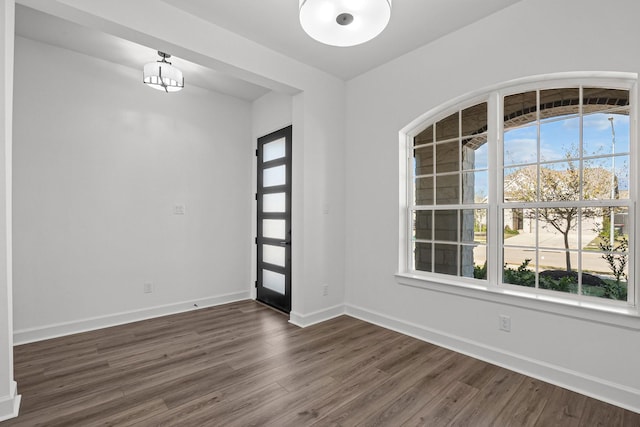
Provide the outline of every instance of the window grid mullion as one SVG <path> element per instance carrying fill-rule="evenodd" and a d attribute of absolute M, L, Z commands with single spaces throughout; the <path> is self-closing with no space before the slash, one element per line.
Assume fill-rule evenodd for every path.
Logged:
<path fill-rule="evenodd" d="M 409 271 L 414 271 L 415 261 L 415 254 L 413 248 L 413 230 L 415 226 L 413 218 L 415 210 L 415 150 L 414 146 L 415 137 L 406 139 L 406 153 L 405 166 L 409 172 L 410 178 L 407 183 L 406 203 L 409 208 L 405 217 L 406 221 L 405 231 L 407 237 L 405 243 L 406 256 L 405 257 L 405 268 Z"/>
<path fill-rule="evenodd" d="M 583 144 L 584 110 L 583 106 L 584 94 L 584 87 L 580 84 L 579 91 L 579 140 L 578 145 L 579 167 L 579 178 L 580 182 L 579 189 L 580 193 L 578 199 L 583 201 L 584 193 L 584 159 Z M 578 295 L 583 295 L 583 267 L 582 263 L 583 259 L 582 252 L 583 248 L 582 239 L 582 232 L 578 232 L 577 237 L 578 241 L 577 245 L 578 249 L 577 261 L 578 273 L 577 275 L 578 279 Z M 579 206 L 578 213 L 577 226 L 578 230 L 582 230 L 583 209 Z"/>
<path fill-rule="evenodd" d="M 590 223 L 584 223 L 584 208 L 597 207 L 625 207 L 632 221 L 628 225 L 631 229 L 624 233 L 632 233 L 636 220 L 635 200 L 637 196 L 634 181 L 640 161 L 637 157 L 635 142 L 636 138 L 635 99 L 637 95 L 633 94 L 629 103 L 630 115 L 634 118 L 630 126 L 630 143 L 628 152 L 621 153 L 630 156 L 631 164 L 629 178 L 631 194 L 628 200 L 615 198 L 592 200 L 585 199 L 585 167 L 593 167 L 585 164 L 585 150 L 584 146 L 585 130 L 585 108 L 584 103 L 585 95 L 584 86 L 580 84 L 563 86 L 547 85 L 528 89 L 526 93 L 509 88 L 509 92 L 493 91 L 485 101 L 487 105 L 486 143 L 488 155 L 487 164 L 488 186 L 487 203 L 479 205 L 463 203 L 471 197 L 476 197 L 470 194 L 465 196 L 465 174 L 476 170 L 470 162 L 468 171 L 464 169 L 463 138 L 462 130 L 463 126 L 463 109 L 452 110 L 439 121 L 431 122 L 432 142 L 418 146 L 432 151 L 431 160 L 433 164 L 432 174 L 420 175 L 432 179 L 432 188 L 427 190 L 431 193 L 432 205 L 416 205 L 416 176 L 412 177 L 410 198 L 411 202 L 409 233 L 416 227 L 413 218 L 416 212 L 425 210 L 432 212 L 430 218 L 431 238 L 425 242 L 431 244 L 431 272 L 437 271 L 435 246 L 439 244 L 455 246 L 457 248 L 455 257 L 445 248 L 440 248 L 446 251 L 444 260 L 456 260 L 456 276 L 468 275 L 468 267 L 463 268 L 462 263 L 468 261 L 470 254 L 461 250 L 463 246 L 476 247 L 475 238 L 470 242 L 463 242 L 463 232 L 466 240 L 470 231 L 467 227 L 472 226 L 475 234 L 477 217 L 463 214 L 465 209 L 473 210 L 486 209 L 486 220 L 487 231 L 485 247 L 487 266 L 486 284 L 490 287 L 502 285 L 502 266 L 504 262 L 504 253 L 505 241 L 502 234 L 505 226 L 505 211 L 524 209 L 533 209 L 535 213 L 529 216 L 529 221 L 533 221 L 532 227 L 535 258 L 535 287 L 545 294 L 550 292 L 547 288 L 557 291 L 561 289 L 549 286 L 545 280 L 544 289 L 540 288 L 541 256 L 541 249 L 545 252 L 550 251 L 565 252 L 566 250 L 561 243 L 556 242 L 557 248 L 547 245 L 541 248 L 543 225 L 538 211 L 543 208 L 561 208 L 566 207 L 577 208 L 578 214 L 575 218 L 577 246 L 568 250 L 578 258 L 571 264 L 577 267 L 577 295 L 568 292 L 561 295 L 571 299 L 583 299 L 588 296 L 583 294 L 582 272 L 584 267 L 583 262 L 583 246 L 585 238 L 582 228 L 588 227 Z M 506 171 L 504 163 L 504 121 L 505 107 L 503 95 L 507 93 L 516 95 L 520 93 L 525 94 L 529 92 L 535 93 L 535 119 L 536 150 L 535 177 L 536 183 L 535 202 L 505 202 L 504 195 L 504 178 Z M 562 108 L 566 106 L 577 106 L 578 110 L 577 114 L 573 114 L 578 120 L 578 153 L 577 158 L 573 159 L 578 165 L 579 193 L 576 201 L 560 201 L 564 196 L 555 197 L 554 189 L 558 185 L 553 183 L 555 179 L 552 175 L 548 177 L 542 169 L 542 165 L 561 163 L 565 160 L 558 160 L 542 162 L 543 154 L 542 127 L 542 117 L 541 106 L 543 90 L 556 89 L 561 90 L 566 87 L 574 89 L 574 94 L 570 94 L 571 98 L 565 96 L 563 92 L 556 98 L 544 91 L 544 101 L 549 112 L 544 114 L 550 116 L 549 122 L 565 120 L 568 116 L 563 114 L 566 110 L 561 109 L 556 112 L 552 108 Z M 437 158 L 438 152 L 437 147 L 439 143 L 453 142 L 457 140 L 457 149 L 458 167 L 457 172 L 439 173 L 436 167 L 440 160 L 450 161 L 451 157 L 448 153 L 441 159 Z M 444 119 L 457 113 L 458 137 L 440 141 L 436 140 L 437 129 L 439 125 L 447 126 L 444 135 L 452 130 L 451 121 L 447 123 Z M 629 259 L 628 269 L 629 273 L 628 303 L 635 304 L 637 299 L 637 291 L 631 286 L 636 264 L 640 258 L 636 255 L 635 259 Z M 605 159 L 612 158 L 611 164 L 613 168 L 612 174 L 616 174 L 615 166 L 619 163 L 614 158 L 617 154 L 614 147 L 610 155 L 590 153 L 589 160 L 601 158 Z M 453 194 L 454 182 L 442 182 L 443 187 L 438 191 L 439 182 L 438 178 L 442 176 L 450 176 L 458 174 L 458 195 Z M 456 218 L 456 226 L 443 224 L 439 227 L 434 213 L 445 210 L 451 210 L 453 215 L 447 219 L 447 214 L 441 217 L 440 221 L 450 221 Z M 517 118 L 513 122 L 526 123 L 520 127 L 530 126 L 527 116 L 519 119 L 517 108 L 514 115 L 513 102 L 507 114 Z M 440 236 L 444 237 L 455 229 L 457 234 L 455 241 L 436 240 L 436 229 L 442 230 Z M 609 90 L 631 90 L 628 85 L 620 88 L 614 85 L 589 84 L 589 88 L 594 87 Z M 544 260 L 546 270 L 561 269 L 560 259 Z M 615 106 L 607 109 L 590 109 L 589 114 L 623 111 L 624 107 L 619 108 Z M 457 199 L 457 203 L 438 205 L 438 192 L 442 201 L 455 200 L 451 195 Z M 635 237 L 630 235 L 630 244 L 629 253 L 633 255 L 635 246 Z M 545 223 L 551 232 L 561 235 L 563 231 L 553 231 L 552 225 Z M 612 209 L 610 218 L 611 228 L 614 224 L 615 217 Z M 523 98 L 523 106 L 531 105 L 532 100 L 528 101 Z M 542 202 L 543 198 L 549 198 L 555 201 Z M 579 99 L 574 103 L 576 88 Z M 518 223 L 518 228 L 520 220 L 515 217 L 514 224 Z M 520 255 L 510 261 L 515 263 Z M 453 270 L 448 268 L 448 274 L 452 274 Z M 473 178 L 467 184 L 474 184 Z M 564 189 L 571 189 L 570 183 Z M 599 92 L 595 91 L 595 96 L 600 96 Z M 522 111 L 528 114 L 527 110 L 523 108 Z M 443 262 L 441 255 L 438 262 Z M 589 102 L 590 106 L 597 103 Z M 590 91 L 590 97 L 595 99 Z M 471 163 L 474 157 L 469 157 Z M 426 182 L 423 187 L 430 185 Z M 543 182 L 547 183 L 543 189 Z M 422 242 L 419 238 L 414 240 Z M 473 150 L 477 146 L 471 146 Z M 554 166 L 548 166 L 553 170 Z M 464 224 L 465 230 L 461 230 Z M 544 137 L 548 138 L 547 132 Z M 544 234 L 545 243 L 547 238 Z M 607 275 L 606 270 L 603 275 Z"/>
<path fill-rule="evenodd" d="M 503 178 L 498 178 L 498 172 L 503 177 L 504 173 L 502 168 L 503 156 L 503 138 L 500 130 L 503 126 L 503 106 L 501 93 L 495 92 L 488 100 L 488 160 L 489 178 L 487 224 L 487 281 L 496 286 L 502 281 L 502 275 L 499 267 L 503 264 L 502 237 L 499 230 L 503 230 L 500 205 L 498 201 L 503 200 Z"/>
<path fill-rule="evenodd" d="M 542 190 L 541 189 L 542 185 L 541 178 L 541 170 L 540 165 L 542 157 L 541 154 L 541 128 L 540 124 L 541 118 L 540 106 L 541 102 L 540 89 L 536 89 L 536 129 L 537 135 L 536 140 L 537 148 L 537 155 L 536 178 L 537 182 L 536 195 L 536 200 L 538 203 L 541 199 Z M 535 256 L 534 260 L 535 264 L 535 288 L 539 290 L 539 272 L 540 254 L 539 243 L 540 233 L 539 214 L 539 210 L 537 207 L 535 210 Z"/>

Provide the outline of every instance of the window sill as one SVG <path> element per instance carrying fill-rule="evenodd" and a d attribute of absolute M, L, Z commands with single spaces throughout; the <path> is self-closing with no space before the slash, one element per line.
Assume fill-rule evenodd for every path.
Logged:
<path fill-rule="evenodd" d="M 401 285 L 490 302 L 508 305 L 525 309 L 548 313 L 636 330 L 640 330 L 640 313 L 636 307 L 626 306 L 613 306 L 596 302 L 572 300 L 502 288 L 488 285 L 479 285 L 475 283 L 468 283 L 460 280 L 436 277 L 431 278 L 404 272 L 395 273 L 396 281 Z"/>

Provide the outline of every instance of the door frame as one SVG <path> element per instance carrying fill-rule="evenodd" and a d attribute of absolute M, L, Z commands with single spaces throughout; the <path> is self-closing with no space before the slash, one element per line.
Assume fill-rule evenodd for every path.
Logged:
<path fill-rule="evenodd" d="M 291 240 L 292 176 L 292 124 L 286 127 L 258 138 L 256 153 L 257 158 L 256 169 L 257 182 L 256 193 L 256 235 L 255 239 L 256 249 L 256 299 L 286 313 L 291 313 L 291 257 L 292 249 Z M 286 185 L 263 188 L 263 169 L 280 165 L 286 165 Z M 262 219 L 285 219 L 285 240 L 262 237 Z M 263 198 L 264 194 L 276 193 L 285 192 L 286 196 L 284 213 L 262 213 Z M 284 247 L 285 251 L 285 266 L 282 267 L 266 263 L 262 260 L 262 244 Z M 263 269 L 276 272 L 285 275 L 285 291 L 284 295 L 263 286 Z M 263 161 L 263 146 L 271 142 L 276 141 L 283 138 L 285 142 L 285 156 L 265 163 Z"/>

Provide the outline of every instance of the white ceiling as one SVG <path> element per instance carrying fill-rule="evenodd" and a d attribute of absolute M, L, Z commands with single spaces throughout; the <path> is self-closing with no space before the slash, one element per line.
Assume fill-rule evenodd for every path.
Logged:
<path fill-rule="evenodd" d="M 333 47 L 319 43 L 305 34 L 298 21 L 299 0 L 159 0 L 288 56 L 346 80 L 350 79 L 511 5 L 521 0 L 394 0 L 390 24 L 382 34 L 373 40 L 358 46 L 348 47 Z M 19 5 L 16 8 L 16 35 L 72 50 L 141 70 L 144 63 L 158 60 L 156 50 Z M 172 58 L 174 65 L 183 70 L 186 83 L 249 100 L 255 100 L 270 90 L 179 58 Z"/>
<path fill-rule="evenodd" d="M 302 29 L 298 19 L 299 0 L 161 0 L 175 7 L 261 44 L 269 48 L 346 80 L 354 77 L 496 12 L 521 0 L 393 0 L 390 24 L 377 38 L 361 45 L 350 47 L 333 47 L 322 44 L 310 38 Z"/>
<path fill-rule="evenodd" d="M 92 29 L 16 4 L 16 35 L 85 54 L 140 70 L 140 78 L 142 82 L 142 69 L 145 63 L 156 61 L 160 59 L 156 50 Z M 179 58 L 170 58 L 171 63 L 182 71 L 185 77 L 185 85 L 192 85 L 250 101 L 254 100 L 269 92 L 269 89 L 232 77 L 228 75 Z"/>

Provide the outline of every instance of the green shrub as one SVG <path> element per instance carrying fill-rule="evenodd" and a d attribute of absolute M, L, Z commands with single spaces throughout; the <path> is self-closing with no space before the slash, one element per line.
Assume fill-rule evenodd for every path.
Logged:
<path fill-rule="evenodd" d="M 611 299 L 627 301 L 627 285 L 619 280 L 614 281 L 610 280 L 605 280 L 604 291 L 603 297 Z"/>
<path fill-rule="evenodd" d="M 482 266 L 476 265 L 474 267 L 474 278 L 479 279 L 486 279 L 487 277 L 487 263 L 485 260 L 485 262 Z"/>
<path fill-rule="evenodd" d="M 505 263 L 503 273 L 503 282 L 518 285 L 530 287 L 535 287 L 535 272 L 527 268 L 532 259 L 525 259 L 523 263 L 516 269 L 508 267 Z"/>
<path fill-rule="evenodd" d="M 543 289 L 547 289 L 556 291 L 570 293 L 577 293 L 578 289 L 577 281 L 575 277 L 570 275 L 564 276 L 559 279 L 555 279 L 551 277 L 541 276 L 539 278 L 539 288 Z"/>
<path fill-rule="evenodd" d="M 604 283 L 593 286 L 585 285 L 583 275 L 583 294 L 593 296 L 625 301 L 627 300 L 627 283 L 620 280 L 618 275 L 615 280 L 607 279 L 602 279 Z M 535 272 L 529 269 L 530 259 L 525 259 L 523 263 L 516 269 L 508 267 L 505 263 L 503 273 L 503 282 L 511 284 L 529 287 L 535 287 Z M 573 274 L 568 274 L 559 278 L 555 278 L 544 274 L 539 274 L 539 288 L 568 293 L 572 293 L 576 294 L 578 290 L 577 275 Z M 478 266 L 474 266 L 474 278 L 486 279 L 486 262 L 482 267 Z"/>
<path fill-rule="evenodd" d="M 517 235 L 520 233 L 516 230 L 514 230 L 509 227 L 511 226 L 506 225 L 504 228 L 504 233 L 506 234 L 513 235 Z"/>
<path fill-rule="evenodd" d="M 606 240 L 599 242 L 599 248 L 605 252 L 601 256 L 608 264 L 610 269 L 616 280 L 616 285 L 620 285 L 621 279 L 628 280 L 625 270 L 628 262 L 628 241 L 627 237 L 617 232 L 614 234 L 614 242 L 612 246 L 610 240 Z M 612 298 L 616 300 L 620 298 Z"/>

